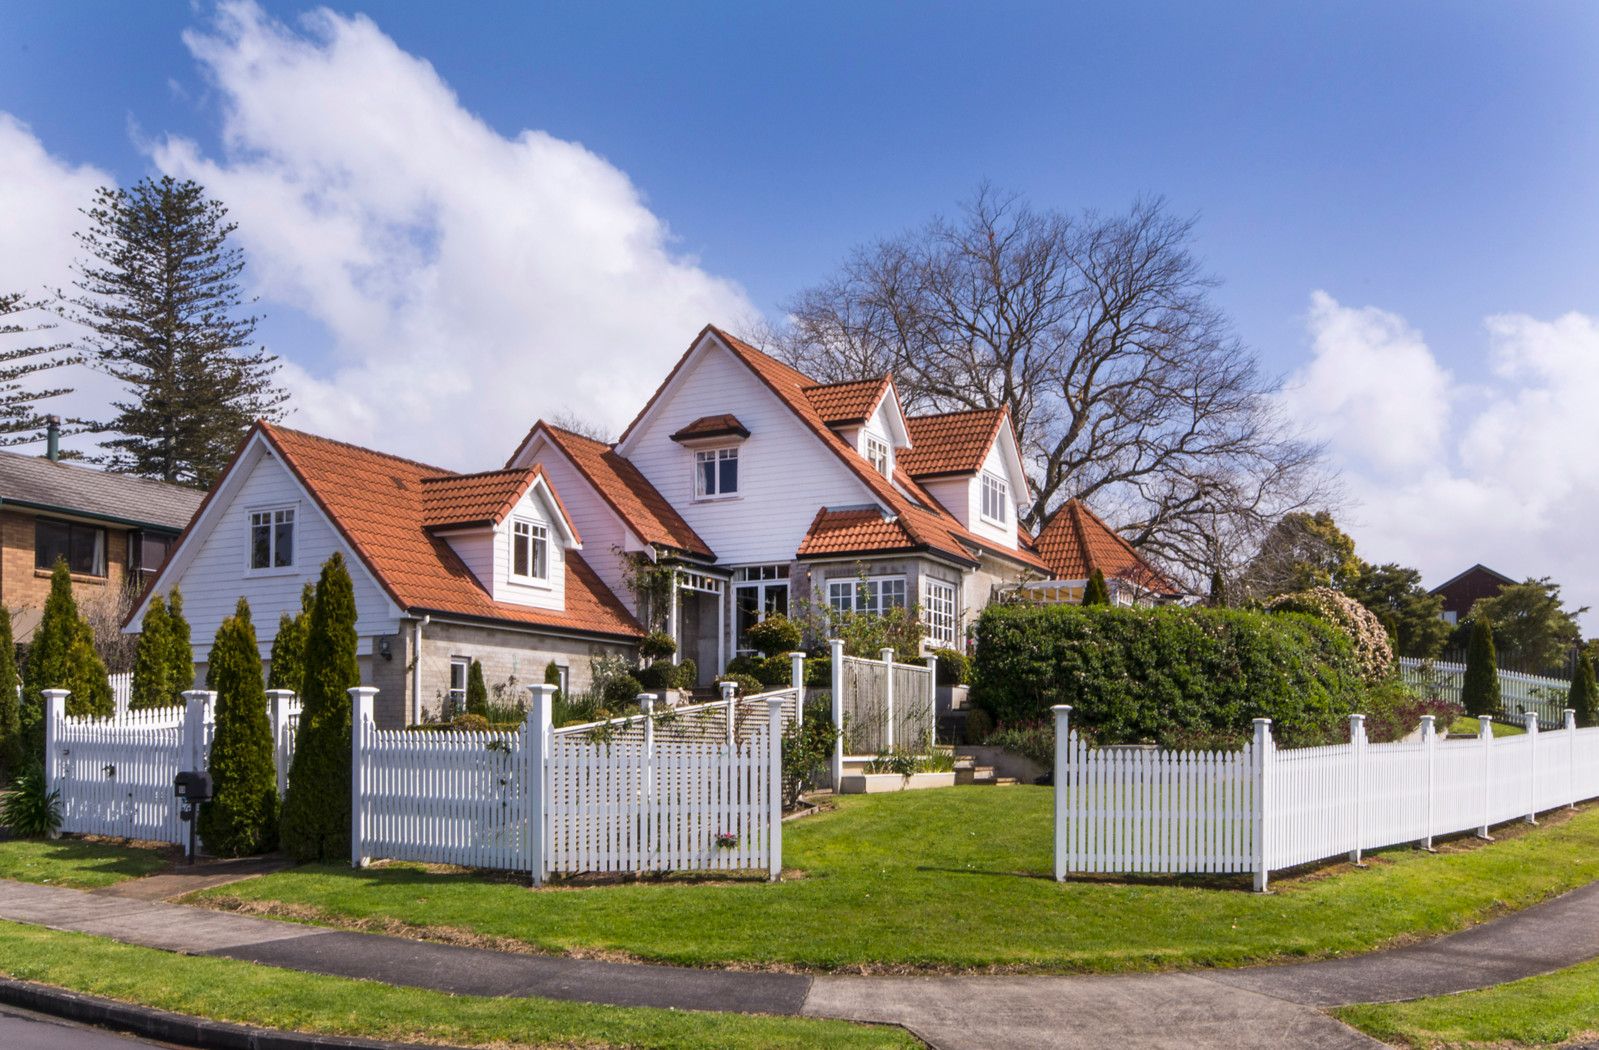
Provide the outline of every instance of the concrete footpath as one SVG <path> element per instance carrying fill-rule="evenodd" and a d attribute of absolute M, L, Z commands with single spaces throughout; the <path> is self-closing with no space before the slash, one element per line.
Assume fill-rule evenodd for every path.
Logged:
<path fill-rule="evenodd" d="M 89 892 L 0 881 L 0 919 L 92 934 L 149 947 L 462 994 L 493 996 L 531 996 L 619 1005 L 815 1016 L 903 1025 L 938 1048 L 1142 1046 L 1186 1050 L 1211 1046 L 1240 1050 L 1291 1045 L 1310 1048 L 1370 1047 L 1380 1045 L 1326 1016 L 1321 1007 L 1352 1002 L 1385 1001 L 1466 990 L 1542 973 L 1599 956 L 1599 883 L 1464 932 L 1401 949 L 1318 963 L 1181 973 L 1085 977 L 1003 976 L 856 977 L 711 970 L 504 953 L 380 935 L 329 930 L 142 899 L 127 893 Z"/>

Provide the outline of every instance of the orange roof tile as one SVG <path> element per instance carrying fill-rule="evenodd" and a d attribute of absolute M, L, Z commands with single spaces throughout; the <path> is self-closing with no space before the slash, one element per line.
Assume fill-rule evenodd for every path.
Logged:
<path fill-rule="evenodd" d="M 452 526 L 497 525 L 521 499 L 541 471 L 534 469 L 506 469 L 470 474 L 433 476 L 422 478 L 422 526 L 429 528 Z"/>
<path fill-rule="evenodd" d="M 748 438 L 750 431 L 731 413 L 702 417 L 693 421 L 670 436 L 672 441 L 683 441 L 732 435 Z"/>
<path fill-rule="evenodd" d="M 639 625 L 576 551 L 565 552 L 565 609 L 549 610 L 495 601 L 444 539 L 430 534 L 424 526 L 429 488 L 462 477 L 449 471 L 263 422 L 256 425 L 376 580 L 400 608 L 588 633 L 629 637 L 642 634 Z"/>
<path fill-rule="evenodd" d="M 1005 408 L 968 410 L 910 417 L 906 420 L 911 446 L 898 452 L 897 463 L 915 478 L 976 473 L 981 469 L 1007 416 Z"/>
<path fill-rule="evenodd" d="M 712 559 L 716 556 L 708 546 L 633 464 L 615 452 L 611 445 L 539 421 L 534 428 L 534 433 L 542 429 L 552 443 L 562 450 L 613 510 L 644 542 Z"/>
<path fill-rule="evenodd" d="M 814 410 L 829 427 L 865 423 L 880 402 L 891 380 L 889 375 L 874 378 L 830 384 L 815 384 L 805 387 L 804 393 Z"/>
<path fill-rule="evenodd" d="M 878 508 L 853 508 L 836 510 L 824 507 L 818 511 L 796 553 L 798 558 L 914 550 L 918 547 L 898 518 L 886 517 Z"/>
<path fill-rule="evenodd" d="M 1109 580 L 1121 579 L 1147 589 L 1175 596 L 1182 593 L 1182 589 L 1142 557 L 1130 543 L 1095 514 L 1082 501 L 1074 499 L 1059 507 L 1037 537 L 1037 551 L 1048 564 L 1055 579 L 1068 580 L 1088 579 L 1096 568 Z"/>

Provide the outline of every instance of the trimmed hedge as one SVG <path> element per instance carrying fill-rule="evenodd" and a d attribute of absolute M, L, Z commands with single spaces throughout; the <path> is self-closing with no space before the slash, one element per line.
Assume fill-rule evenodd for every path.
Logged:
<path fill-rule="evenodd" d="M 1099 743 L 1155 742 L 1168 747 L 1216 746 L 1244 741 L 1255 717 L 1270 717 L 1279 745 L 1299 746 L 1341 739 L 1348 714 L 1358 710 L 1365 693 L 1351 643 L 1341 631 L 1311 616 L 1200 608 L 1135 609 L 1112 607 L 993 605 L 978 621 L 972 700 L 998 724 L 1021 725 L 1048 717 L 1051 704 L 1071 704 L 1074 723 Z"/>

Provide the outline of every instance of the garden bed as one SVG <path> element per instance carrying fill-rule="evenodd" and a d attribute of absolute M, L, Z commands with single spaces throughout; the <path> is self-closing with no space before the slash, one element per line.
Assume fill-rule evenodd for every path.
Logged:
<path fill-rule="evenodd" d="M 864 773 L 843 775 L 840 780 L 840 794 L 874 794 L 948 787 L 955 786 L 955 772 L 923 772 L 906 775 L 895 773 Z"/>

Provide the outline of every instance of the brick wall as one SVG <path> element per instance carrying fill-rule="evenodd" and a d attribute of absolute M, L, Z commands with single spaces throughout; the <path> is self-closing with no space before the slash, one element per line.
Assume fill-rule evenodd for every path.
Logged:
<path fill-rule="evenodd" d="M 13 611 L 17 641 L 28 641 L 39 621 L 49 591 L 50 571 L 35 568 L 35 514 L 10 509 L 0 512 L 0 602 Z M 73 596 L 81 604 L 113 600 L 127 581 L 127 555 L 128 531 L 107 526 L 106 576 L 102 578 L 73 575 Z"/>

